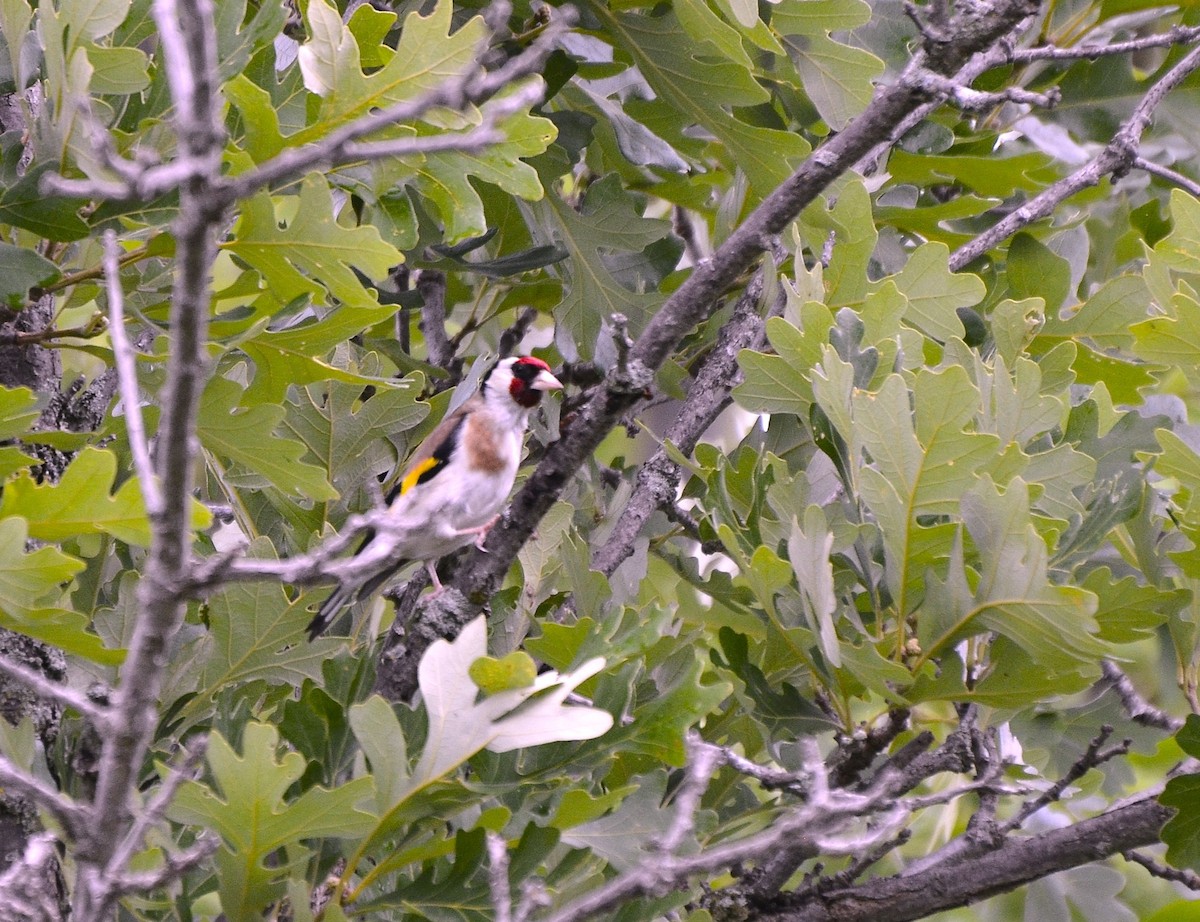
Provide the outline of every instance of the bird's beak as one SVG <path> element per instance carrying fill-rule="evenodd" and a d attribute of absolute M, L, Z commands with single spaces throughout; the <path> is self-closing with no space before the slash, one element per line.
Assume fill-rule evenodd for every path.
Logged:
<path fill-rule="evenodd" d="M 547 371 L 541 370 L 531 383 L 531 388 L 541 391 L 546 391 L 562 389 L 563 386 L 559 380 Z"/>

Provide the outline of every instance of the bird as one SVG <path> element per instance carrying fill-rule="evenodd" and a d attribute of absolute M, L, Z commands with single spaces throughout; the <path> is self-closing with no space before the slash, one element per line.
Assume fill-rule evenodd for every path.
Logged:
<path fill-rule="evenodd" d="M 421 444 L 386 498 L 388 510 L 387 547 L 379 549 L 386 560 L 381 571 L 359 582 L 340 584 L 322 604 L 307 628 L 310 642 L 323 633 L 346 607 L 371 594 L 407 561 L 422 560 L 437 594 L 444 590 L 435 568 L 440 558 L 473 542 L 480 546 L 499 514 L 515 481 L 529 418 L 547 392 L 563 388 L 545 361 L 528 355 L 503 358 L 486 373 L 476 394 L 446 417 Z M 355 554 L 366 552 L 379 535 L 369 530 Z"/>

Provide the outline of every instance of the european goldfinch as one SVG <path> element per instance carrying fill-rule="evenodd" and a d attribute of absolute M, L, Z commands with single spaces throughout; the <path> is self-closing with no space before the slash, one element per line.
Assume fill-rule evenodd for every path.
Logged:
<path fill-rule="evenodd" d="M 342 584 L 326 599 L 308 627 L 310 641 L 322 633 L 346 606 L 373 593 L 406 561 L 423 560 L 436 592 L 443 590 L 436 572 L 436 560 L 473 542 L 480 544 L 508 498 L 516 477 L 529 418 L 545 392 L 563 387 L 544 361 L 532 356 L 504 358 L 486 374 L 477 393 L 443 420 L 418 449 L 387 498 L 391 523 L 387 538 L 393 550 L 386 556 L 395 563 L 359 584 Z M 359 554 L 377 537 L 369 532 L 359 548 Z"/>

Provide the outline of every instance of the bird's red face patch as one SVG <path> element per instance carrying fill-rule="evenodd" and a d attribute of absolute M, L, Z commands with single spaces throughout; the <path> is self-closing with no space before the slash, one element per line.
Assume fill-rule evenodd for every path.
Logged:
<path fill-rule="evenodd" d="M 531 356 L 523 356 L 516 361 L 512 367 L 513 378 L 509 385 L 510 394 L 516 403 L 524 407 L 531 408 L 535 406 L 540 402 L 542 395 L 542 389 L 534 386 L 535 381 L 542 372 L 550 374 L 550 367 L 544 360 Z"/>

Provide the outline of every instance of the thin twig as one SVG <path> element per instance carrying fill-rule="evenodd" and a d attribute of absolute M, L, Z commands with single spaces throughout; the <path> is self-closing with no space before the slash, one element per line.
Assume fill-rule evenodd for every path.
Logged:
<path fill-rule="evenodd" d="M 687 738 L 687 761 L 684 780 L 676 792 L 673 801 L 673 816 L 667 830 L 655 843 L 658 850 L 673 855 L 685 842 L 692 832 L 700 801 L 709 784 L 712 776 L 724 759 L 724 751 L 719 747 L 710 745 L 701 740 L 698 734 L 692 733 Z"/>
<path fill-rule="evenodd" d="M 1007 834 L 1021 827 L 1028 818 L 1046 806 L 1059 800 L 1068 788 L 1092 769 L 1118 756 L 1127 754 L 1132 743 L 1131 739 L 1125 739 L 1122 743 L 1107 750 L 1101 748 L 1114 731 L 1110 725 L 1103 725 L 1096 737 L 1092 739 L 1084 753 L 1074 762 L 1063 776 L 1048 789 L 1024 804 L 1013 817 L 1001 825 L 1000 830 L 1002 834 Z"/>
<path fill-rule="evenodd" d="M 818 892 L 849 886 L 875 864 L 891 852 L 904 845 L 911 839 L 912 829 L 904 828 L 891 838 L 879 842 L 865 850 L 859 857 L 855 858 L 841 871 L 828 877 L 817 880 L 809 889 Z M 804 899 L 805 893 L 801 891 L 794 894 L 789 893 L 789 900 Z"/>
<path fill-rule="evenodd" d="M 1133 163 L 1134 168 L 1144 171 L 1167 181 L 1182 188 L 1195 197 L 1200 197 L 1200 184 L 1185 175 L 1167 167 L 1159 165 L 1140 156 L 1136 156 Z"/>
<path fill-rule="evenodd" d="M 0 672 L 26 686 L 40 697 L 57 702 L 76 711 L 89 720 L 101 733 L 107 727 L 110 717 L 109 712 L 86 695 L 68 686 L 48 679 L 43 673 L 29 668 L 4 656 L 0 656 Z"/>
<path fill-rule="evenodd" d="M 765 788 L 785 790 L 800 797 L 806 796 L 809 788 L 809 774 L 805 771 L 787 771 L 760 765 L 726 747 L 724 751 L 724 760 L 735 770 L 755 779 Z"/>
<path fill-rule="evenodd" d="M 1136 850 L 1131 850 L 1122 853 L 1122 857 L 1129 861 L 1139 864 L 1155 877 L 1181 884 L 1191 890 L 1200 892 L 1200 876 L 1191 870 L 1169 867 Z"/>
<path fill-rule="evenodd" d="M 538 315 L 537 309 L 530 307 L 525 307 L 520 312 L 512 324 L 501 333 L 498 342 L 498 358 L 504 358 L 513 354 L 519 346 Z"/>
<path fill-rule="evenodd" d="M 220 846 L 220 841 L 216 836 L 209 834 L 202 834 L 192 846 L 181 852 L 176 853 L 163 849 L 164 863 L 158 868 L 150 871 L 137 873 L 127 872 L 113 878 L 110 891 L 115 898 L 129 893 L 147 893 L 165 886 L 179 879 L 192 870 L 207 862 Z"/>
<path fill-rule="evenodd" d="M 490 830 L 486 834 L 488 861 L 488 881 L 495 922 L 513 922 L 513 910 L 508 870 L 509 866 L 506 841 L 502 836 Z"/>
<path fill-rule="evenodd" d="M 978 91 L 965 86 L 956 79 L 943 76 L 931 71 L 923 71 L 916 76 L 920 83 L 931 95 L 940 96 L 967 111 L 982 111 L 993 108 L 1005 102 L 1011 102 L 1046 108 L 1053 108 L 1061 100 L 1061 94 L 1055 87 L 1046 93 L 1036 93 L 1012 86 L 996 92 Z"/>
<path fill-rule="evenodd" d="M 1110 661 L 1103 661 L 1102 665 L 1103 677 L 1102 681 L 1109 685 L 1118 696 L 1129 718 L 1138 724 L 1163 730 L 1173 734 L 1182 729 L 1184 722 L 1151 705 L 1136 689 L 1130 679 L 1120 668 Z"/>
<path fill-rule="evenodd" d="M 1170 69 L 1145 95 L 1108 144 L 1089 163 L 1045 189 L 1029 201 L 1011 212 L 990 228 L 952 253 L 949 260 L 949 270 L 956 273 L 1023 228 L 1052 214 L 1065 201 L 1081 190 L 1097 185 L 1105 175 L 1120 179 L 1134 164 L 1141 138 L 1155 111 L 1168 94 L 1200 66 L 1200 48 L 1195 48 Z"/>
<path fill-rule="evenodd" d="M 1164 33 L 1121 42 L 1113 42 L 1103 45 L 1087 44 L 1066 48 L 1049 45 L 1013 50 L 1008 59 L 1013 63 L 1022 64 L 1040 61 L 1074 61 L 1083 59 L 1094 60 L 1103 57 L 1129 54 L 1140 51 L 1182 44 L 1190 44 L 1200 39 L 1200 27 L 1176 26 Z"/>
<path fill-rule="evenodd" d="M 369 156 L 393 156 L 384 145 L 392 142 L 356 145 L 358 139 L 398 123 L 420 118 L 434 108 L 443 107 L 459 110 L 489 98 L 520 79 L 539 72 L 545 58 L 574 21 L 574 11 L 568 7 L 556 9 L 556 19 L 525 50 L 491 73 L 469 71 L 442 82 L 438 86 L 414 99 L 395 104 L 358 119 L 324 137 L 318 142 L 287 150 L 249 171 L 227 181 L 222 192 L 231 201 L 249 196 L 259 189 L 320 166 L 333 166 Z M 517 110 L 517 99 L 493 102 L 490 128 L 498 120 Z M 516 91 L 521 103 L 527 108 L 531 94 L 541 89 L 530 85 Z"/>
<path fill-rule="evenodd" d="M 83 282 L 101 278 L 105 273 L 105 268 L 102 264 L 64 275 L 41 288 L 42 293 L 50 293 L 60 291 Z M 120 255 L 118 262 L 121 269 L 148 257 L 150 252 L 148 244 Z"/>
<path fill-rule="evenodd" d="M 664 437 L 664 443 L 669 443 L 685 456 L 690 455 L 701 437 L 730 402 L 730 391 L 743 379 L 737 358 L 741 350 L 760 348 L 765 341 L 765 323 L 762 300 L 767 272 L 775 271 L 771 259 L 765 261 L 739 297 L 729 321 L 720 329 L 716 345 L 705 358 L 691 385 L 686 399 Z M 593 552 L 593 567 L 610 576 L 633 551 L 636 538 L 655 510 L 673 508 L 682 468 L 670 457 L 664 444 L 640 467 L 634 489 L 605 543 Z M 765 310 L 768 315 L 781 313 L 786 301 L 781 289 L 778 298 Z"/>
<path fill-rule="evenodd" d="M 532 879 L 523 882 L 521 886 L 521 894 L 514 913 L 513 922 L 529 922 L 536 910 L 552 905 L 552 899 L 547 891 L 546 886 L 540 880 Z"/>
<path fill-rule="evenodd" d="M 85 835 L 91 822 L 88 809 L 69 800 L 57 790 L 18 768 L 4 755 L 0 753 L 0 786 L 31 801 L 34 805 L 49 812 L 73 840 Z"/>
<path fill-rule="evenodd" d="M 118 384 L 134 468 L 148 514 L 153 518 L 163 512 L 163 500 L 152 464 L 141 407 L 133 346 L 126 332 L 122 290 L 120 282 L 119 251 L 116 235 L 113 230 L 106 230 L 103 239 L 103 264 L 105 273 L 110 323 L 110 337 L 118 379 Z"/>
<path fill-rule="evenodd" d="M 118 880 L 125 873 L 132 859 L 143 846 L 146 836 L 153 827 L 162 821 L 178 790 L 187 781 L 195 778 L 203 761 L 207 746 L 207 740 L 201 736 L 189 747 L 185 746 L 178 767 L 169 773 L 159 786 L 153 797 L 137 814 L 129 831 L 113 851 L 108 863 L 107 875 L 110 880 Z"/>
<path fill-rule="evenodd" d="M 450 371 L 455 355 L 454 349 L 447 335 L 446 326 L 446 277 L 444 273 L 436 270 L 422 270 L 417 278 L 416 289 L 422 299 L 420 315 L 420 327 L 424 336 L 426 351 L 426 359 L 431 365 Z"/>
<path fill-rule="evenodd" d="M 104 333 L 106 326 L 103 315 L 97 314 L 92 319 L 75 327 L 61 329 L 51 328 L 29 331 L 6 331 L 0 334 L 0 346 L 48 345 L 60 339 L 93 339 Z"/>

